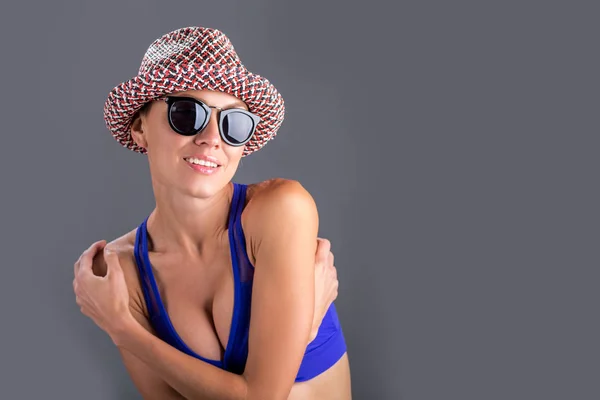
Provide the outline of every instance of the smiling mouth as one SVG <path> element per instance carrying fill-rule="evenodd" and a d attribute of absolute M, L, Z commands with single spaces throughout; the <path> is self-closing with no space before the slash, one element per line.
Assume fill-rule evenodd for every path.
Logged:
<path fill-rule="evenodd" d="M 189 158 L 184 158 L 185 161 L 191 164 L 196 165 L 213 168 L 216 168 L 220 166 L 216 163 L 211 161 L 203 160 L 192 157 L 187 157 Z"/>

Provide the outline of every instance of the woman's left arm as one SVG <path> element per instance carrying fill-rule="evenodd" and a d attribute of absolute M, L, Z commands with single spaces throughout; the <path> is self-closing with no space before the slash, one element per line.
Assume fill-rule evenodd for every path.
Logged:
<path fill-rule="evenodd" d="M 319 222 L 317 208 L 312 196 L 296 181 L 283 181 L 255 196 L 256 204 L 248 204 L 247 228 L 250 238 L 251 251 L 255 258 L 255 265 L 249 339 L 249 352 L 244 375 L 248 386 L 248 399 L 287 399 L 296 377 L 309 339 L 313 318 L 315 297 L 314 262 Z"/>
<path fill-rule="evenodd" d="M 171 386 L 188 399 L 243 400 L 283 400 L 288 398 L 308 342 L 314 313 L 314 255 L 317 247 L 318 215 L 314 200 L 301 185 L 293 181 L 284 181 L 255 195 L 245 212 L 246 223 L 245 231 L 250 239 L 255 265 L 247 364 L 243 375 L 237 375 L 220 369 L 179 351 L 148 332 L 132 318 L 127 318 L 125 323 L 119 323 L 108 332 L 117 346 L 127 350 L 146 363 Z M 108 268 L 119 272 L 118 260 L 107 258 Z"/>

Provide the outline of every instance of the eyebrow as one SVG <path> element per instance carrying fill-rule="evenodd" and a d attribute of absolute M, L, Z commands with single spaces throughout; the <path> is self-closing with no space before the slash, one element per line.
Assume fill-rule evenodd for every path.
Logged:
<path fill-rule="evenodd" d="M 246 104 L 242 101 L 238 99 L 236 99 L 236 100 L 224 106 L 218 108 L 224 109 L 239 108 L 243 109 L 247 109 L 247 108 Z M 194 98 L 197 100 L 201 101 L 210 106 L 216 107 L 205 99 L 201 98 L 203 97 L 188 95 L 171 95 L 171 97 L 175 97 Z"/>
<path fill-rule="evenodd" d="M 224 109 L 231 108 L 241 108 L 246 109 L 247 107 L 245 103 L 240 100 L 237 100 L 229 104 L 225 107 L 223 107 Z"/>

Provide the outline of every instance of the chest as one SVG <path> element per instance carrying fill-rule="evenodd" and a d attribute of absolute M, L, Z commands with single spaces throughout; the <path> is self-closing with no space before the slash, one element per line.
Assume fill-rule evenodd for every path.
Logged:
<path fill-rule="evenodd" d="M 163 305 L 176 332 L 186 345 L 199 356 L 214 360 L 221 360 L 228 342 L 234 306 L 234 278 L 231 253 L 227 234 L 224 238 L 211 245 L 210 253 L 196 259 L 186 259 L 176 254 L 158 254 L 150 252 L 149 257 L 155 279 Z"/>

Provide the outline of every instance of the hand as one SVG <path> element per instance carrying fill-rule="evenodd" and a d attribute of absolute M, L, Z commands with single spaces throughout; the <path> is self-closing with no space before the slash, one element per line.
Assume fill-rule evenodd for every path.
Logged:
<path fill-rule="evenodd" d="M 122 327 L 133 318 L 129 310 L 129 294 L 123 272 L 117 255 L 114 251 L 107 249 L 105 241 L 98 241 L 91 245 L 80 257 L 74 265 L 74 273 L 75 277 L 73 283 L 74 292 L 76 296 L 76 302 L 80 307 L 82 313 L 90 318 L 113 339 Z M 94 260 L 97 256 L 101 257 L 106 264 L 106 272 L 104 276 L 96 276 L 93 270 Z"/>
<path fill-rule="evenodd" d="M 332 303 L 337 298 L 339 283 L 337 277 L 337 271 L 334 265 L 334 255 L 330 250 L 332 245 L 328 239 L 318 238 L 318 242 L 315 261 L 315 306 L 313 322 L 309 343 L 313 341 L 316 337 L 320 326 L 325 315 Z"/>

